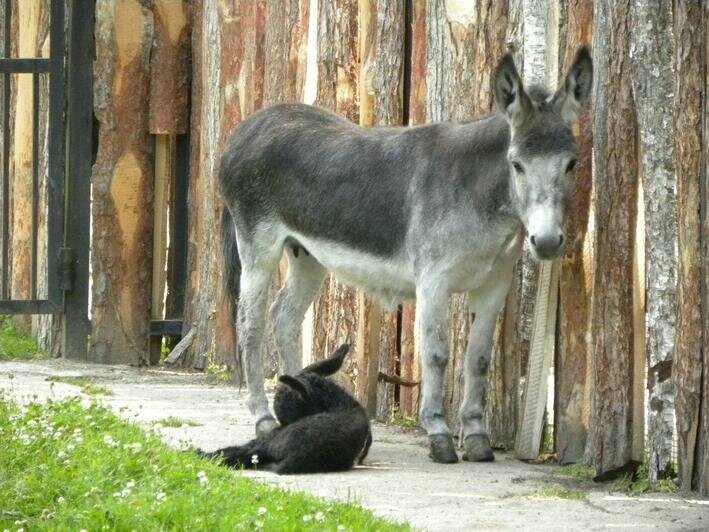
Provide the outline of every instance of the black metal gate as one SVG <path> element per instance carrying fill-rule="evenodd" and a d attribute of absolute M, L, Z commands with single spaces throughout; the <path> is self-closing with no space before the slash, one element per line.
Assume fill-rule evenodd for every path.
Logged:
<path fill-rule="evenodd" d="M 0 72 L 2 84 L 2 101 L 1 200 L 0 313 L 21 314 L 63 314 L 63 353 L 80 358 L 85 356 L 89 330 L 88 311 L 88 293 L 90 210 L 90 175 L 91 171 L 93 106 L 92 101 L 93 21 L 94 3 L 78 0 L 50 0 L 49 57 L 12 57 L 13 0 L 4 0 L 0 23 L 3 33 Z M 31 74 L 33 87 L 31 236 L 31 255 L 30 294 L 14 294 L 9 277 L 12 261 L 11 237 L 12 195 L 10 184 L 10 149 L 12 141 L 11 91 L 13 75 L 18 80 L 20 74 Z M 40 76 L 48 76 L 48 105 L 46 154 L 39 151 L 40 119 Z M 46 290 L 38 294 L 38 266 L 41 257 L 46 265 Z M 47 156 L 44 202 L 40 203 L 40 159 Z M 40 209 L 45 217 L 46 249 L 39 250 L 38 241 Z"/>

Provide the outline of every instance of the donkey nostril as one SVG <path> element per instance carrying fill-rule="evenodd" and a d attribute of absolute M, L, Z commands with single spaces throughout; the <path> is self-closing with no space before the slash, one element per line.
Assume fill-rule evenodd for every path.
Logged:
<path fill-rule="evenodd" d="M 559 236 L 559 246 L 562 246 L 564 242 L 565 239 L 563 234 Z"/>
<path fill-rule="evenodd" d="M 530 241 L 533 246 L 536 246 L 536 240 L 534 235 L 531 235 L 530 237 Z"/>

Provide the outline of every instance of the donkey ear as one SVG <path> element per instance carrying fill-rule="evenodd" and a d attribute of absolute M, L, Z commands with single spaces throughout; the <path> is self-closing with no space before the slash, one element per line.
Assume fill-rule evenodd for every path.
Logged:
<path fill-rule="evenodd" d="M 337 372 L 342 366 L 345 356 L 349 350 L 349 344 L 342 344 L 329 358 L 310 365 L 303 369 L 301 373 L 314 373 L 323 376 L 328 376 Z"/>
<path fill-rule="evenodd" d="M 293 389 L 294 391 L 298 392 L 305 401 L 310 401 L 311 397 L 310 391 L 306 385 L 302 382 L 296 378 L 288 375 L 283 375 L 279 377 L 279 381 Z"/>
<path fill-rule="evenodd" d="M 566 123 L 570 125 L 575 122 L 589 101 L 592 88 L 593 76 L 593 66 L 590 52 L 587 47 L 581 47 L 578 52 L 563 85 L 554 96 L 553 101 L 554 107 Z"/>
<path fill-rule="evenodd" d="M 531 102 L 523 87 L 522 81 L 515 66 L 513 58 L 510 54 L 506 54 L 499 63 L 495 72 L 494 81 L 494 92 L 496 104 L 501 113 L 505 116 L 511 125 L 515 127 L 521 124 L 531 110 Z"/>

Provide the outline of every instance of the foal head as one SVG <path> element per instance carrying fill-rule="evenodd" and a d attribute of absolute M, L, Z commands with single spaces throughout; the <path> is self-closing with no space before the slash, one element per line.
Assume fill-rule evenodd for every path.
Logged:
<path fill-rule="evenodd" d="M 562 87 L 553 95 L 549 95 L 543 88 L 533 87 L 525 90 L 511 56 L 507 54 L 497 67 L 494 80 L 494 88 L 496 104 L 509 123 L 511 132 L 510 143 L 507 155 L 511 178 L 511 191 L 517 212 L 527 231 L 530 247 L 538 259 L 553 259 L 562 252 L 565 237 L 562 229 L 569 200 L 572 176 L 578 153 L 571 127 L 589 100 L 592 83 L 593 70 L 591 56 L 586 47 L 580 49 Z"/>

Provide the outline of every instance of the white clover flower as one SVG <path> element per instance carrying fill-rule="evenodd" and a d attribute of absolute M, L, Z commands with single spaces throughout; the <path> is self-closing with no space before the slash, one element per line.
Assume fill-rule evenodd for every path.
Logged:
<path fill-rule="evenodd" d="M 57 454 L 57 458 L 60 459 L 60 460 L 65 458 L 66 457 L 66 453 L 65 452 L 60 450 Z"/>
<path fill-rule="evenodd" d="M 308 514 L 304 515 L 303 514 L 302 521 L 306 523 L 311 521 L 312 520 L 312 516 Z"/>
<path fill-rule="evenodd" d="M 206 474 L 203 470 L 201 470 L 197 473 L 197 477 L 199 481 L 202 486 L 206 486 L 209 482 L 208 478 Z"/>
<path fill-rule="evenodd" d="M 131 488 L 135 487 L 135 482 L 132 480 L 130 480 L 126 485 L 126 489 L 133 489 Z"/>
<path fill-rule="evenodd" d="M 142 444 L 139 442 L 134 442 L 136 443 L 128 444 L 124 445 L 124 449 L 129 450 L 133 453 L 137 453 L 141 451 L 142 449 Z"/>
<path fill-rule="evenodd" d="M 120 444 L 114 440 L 110 434 L 106 434 L 103 438 L 103 442 L 107 445 L 113 448 L 117 447 Z"/>
<path fill-rule="evenodd" d="M 259 507 L 257 511 L 258 515 L 262 516 L 266 514 L 269 511 L 264 507 Z"/>
<path fill-rule="evenodd" d="M 345 531 L 346 529 L 346 527 L 344 525 L 340 524 L 338 524 L 337 529 L 338 532 Z"/>
<path fill-rule="evenodd" d="M 252 524 L 254 524 L 254 528 L 258 530 L 262 530 L 264 527 L 264 523 L 261 521 L 257 520 Z"/>
<path fill-rule="evenodd" d="M 67 444 L 66 450 L 72 452 L 70 451 L 74 451 L 76 447 L 75 446 L 74 444 Z"/>
<path fill-rule="evenodd" d="M 253 454 L 251 458 L 251 462 L 253 465 L 257 465 L 259 462 L 258 456 L 257 454 Z"/>
<path fill-rule="evenodd" d="M 160 492 L 156 494 L 156 500 L 159 501 L 163 501 L 166 497 L 166 493 L 164 492 Z"/>
<path fill-rule="evenodd" d="M 57 499 L 57 503 L 60 504 L 64 504 L 65 502 L 65 498 L 63 496 L 59 496 Z"/>
<path fill-rule="evenodd" d="M 319 511 L 320 512 L 317 512 L 315 516 L 315 520 L 318 522 L 323 522 L 325 518 L 325 516 L 323 512 Z"/>

